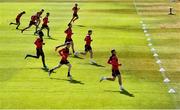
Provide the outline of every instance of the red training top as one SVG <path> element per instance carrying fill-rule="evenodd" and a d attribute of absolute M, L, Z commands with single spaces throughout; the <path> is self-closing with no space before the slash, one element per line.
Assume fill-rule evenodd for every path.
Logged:
<path fill-rule="evenodd" d="M 37 20 L 37 16 L 36 15 L 32 15 L 34 16 L 31 16 L 31 21 L 34 22 Z"/>
<path fill-rule="evenodd" d="M 43 45 L 43 39 L 39 38 L 38 37 L 34 43 L 35 44 L 37 49 L 41 49 Z"/>
<path fill-rule="evenodd" d="M 40 17 L 41 16 L 43 12 L 42 11 L 38 11 L 40 12 L 37 12 L 37 16 Z"/>
<path fill-rule="evenodd" d="M 72 29 L 71 28 L 67 28 L 69 29 L 65 30 L 66 35 L 67 33 L 66 39 L 71 39 L 73 32 L 72 34 Z"/>
<path fill-rule="evenodd" d="M 86 45 L 89 45 L 89 47 L 92 41 L 91 36 L 89 35 L 87 35 L 84 40 L 86 41 Z"/>
<path fill-rule="evenodd" d="M 44 17 L 43 20 L 43 25 L 47 25 L 49 21 L 48 22 L 48 17 Z"/>
<path fill-rule="evenodd" d="M 74 12 L 74 14 L 77 14 L 78 10 L 78 8 L 77 7 L 73 7 L 72 9 Z"/>
<path fill-rule="evenodd" d="M 18 14 L 16 18 L 17 20 L 21 20 L 20 19 L 23 14 L 23 12 L 22 12 Z"/>
<path fill-rule="evenodd" d="M 120 63 L 119 65 L 118 60 L 118 59 L 116 55 L 113 55 L 109 58 L 108 63 L 109 64 L 113 65 L 112 66 L 112 70 L 118 70 L 119 68 Z"/>
<path fill-rule="evenodd" d="M 66 61 L 69 55 L 69 49 L 66 47 L 64 48 L 60 50 L 59 51 L 59 55 L 63 58 L 60 60 Z"/>

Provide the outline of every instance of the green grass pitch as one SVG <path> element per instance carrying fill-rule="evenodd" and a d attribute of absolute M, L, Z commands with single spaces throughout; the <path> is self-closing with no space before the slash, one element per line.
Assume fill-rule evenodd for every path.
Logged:
<path fill-rule="evenodd" d="M 75 45 L 75 50 L 79 52 L 84 50 L 84 37 L 89 29 L 93 30 L 92 40 L 93 39 L 92 45 L 94 53 L 94 58 L 98 64 L 103 66 L 97 66 L 89 64 L 89 54 L 83 59 L 69 57 L 72 67 L 72 74 L 75 81 L 72 83 L 67 80 L 67 67 L 65 66 L 59 69 L 49 79 L 48 73 L 41 69 L 42 67 L 41 59 L 30 59 L 24 60 L 26 53 L 35 54 L 35 47 L 33 43 L 36 38 L 33 34 L 34 27 L 22 33 L 13 26 L 9 26 L 10 22 L 15 20 L 16 14 L 25 9 L 26 13 L 21 19 L 21 29 L 28 25 L 31 16 L 44 7 L 45 10 L 44 17 L 46 12 L 50 12 L 49 23 L 51 36 L 56 40 L 48 39 L 45 32 L 44 40 L 46 44 L 44 50 L 48 67 L 51 68 L 57 65 L 60 59 L 58 55 L 54 50 L 55 46 L 63 43 L 65 38 L 64 30 L 67 28 L 67 24 L 71 18 L 72 14 L 71 9 L 75 2 L 69 0 L 65 1 L 57 0 L 39 0 L 38 2 L 34 0 L 29 0 L 28 2 L 12 0 L 0 0 L 0 108 L 3 109 L 38 109 L 54 109 L 65 108 L 74 109 L 78 108 L 103 109 L 107 108 L 112 109 L 138 108 L 147 109 L 159 108 L 163 109 L 167 108 L 171 109 L 180 108 L 180 79 L 179 75 L 180 71 L 180 50 L 179 46 L 180 38 L 179 39 L 180 26 L 179 3 L 170 4 L 168 1 L 162 0 L 84 0 L 77 0 L 80 8 L 79 14 L 80 18 L 73 25 L 73 38 Z M 116 49 L 120 62 L 124 65 L 120 68 L 122 75 L 124 88 L 130 93 L 120 93 L 117 80 L 114 82 L 105 81 L 99 83 L 100 76 L 111 76 L 111 65 L 107 64 L 111 49 Z M 170 78 L 171 82 L 167 85 L 163 83 L 163 78 L 159 71 L 159 68 L 147 44 L 146 38 L 143 32 L 140 22 L 143 19 L 146 24 L 152 37 L 152 41 L 154 46 L 158 51 L 161 60 L 166 71 L 166 75 Z M 169 5 L 173 5 L 176 10 L 176 15 L 172 16 L 167 15 Z M 169 85 L 176 90 L 176 94 L 168 94 Z M 137 14 L 134 2 L 136 3 L 139 15 Z"/>

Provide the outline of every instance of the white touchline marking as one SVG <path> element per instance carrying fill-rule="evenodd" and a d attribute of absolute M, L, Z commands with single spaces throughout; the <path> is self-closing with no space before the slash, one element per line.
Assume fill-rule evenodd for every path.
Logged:
<path fill-rule="evenodd" d="M 152 45 L 152 43 L 149 43 L 148 46 L 151 47 Z"/>
<path fill-rule="evenodd" d="M 157 64 L 161 64 L 161 60 L 157 60 L 156 62 Z"/>
<path fill-rule="evenodd" d="M 144 33 L 147 33 L 147 30 L 144 30 Z"/>
<path fill-rule="evenodd" d="M 152 39 L 151 38 L 147 38 L 147 41 L 151 41 Z"/>
<path fill-rule="evenodd" d="M 146 27 L 146 24 L 143 23 L 142 26 L 145 27 Z"/>
<path fill-rule="evenodd" d="M 158 54 L 156 53 L 155 52 L 153 56 L 155 57 L 158 57 Z"/>
<path fill-rule="evenodd" d="M 169 89 L 168 93 L 173 94 L 177 92 L 173 89 L 173 87 L 170 87 L 172 86 L 168 84 L 170 83 L 165 83 Z M 137 16 L 138 14 L 141 18 L 141 14 L 140 14 L 136 4 L 136 0 L 133 0 L 134 5 L 136 10 Z M 175 104 L 175 107 L 178 108 L 179 108 L 179 106 L 176 101 L 177 100 L 175 95 L 173 95 L 174 100 L 173 100 Z M 156 63 L 158 63 L 160 68 L 162 68 L 161 61 L 160 62 L 159 58 L 155 57 L 156 61 L 157 59 Z M 141 20 L 140 22 L 142 25 L 143 30 L 144 28 L 145 26 L 146 28 L 146 23 L 145 25 L 144 20 Z M 167 80 L 167 76 L 166 76 L 165 72 L 161 73 L 162 77 L 163 75 L 164 80 Z M 147 37 L 151 36 L 149 33 L 145 33 L 146 38 Z M 152 43 L 149 43 L 148 46 L 151 47 L 152 45 Z M 168 82 L 171 80 L 167 81 Z"/>
<path fill-rule="evenodd" d="M 151 51 L 154 52 L 157 50 L 155 48 L 151 48 Z"/>
<path fill-rule="evenodd" d="M 170 88 L 168 92 L 172 94 L 176 93 L 176 92 L 172 87 L 171 90 Z"/>
<path fill-rule="evenodd" d="M 159 70 L 161 73 L 166 71 L 162 66 Z"/>
<path fill-rule="evenodd" d="M 147 33 L 145 35 L 148 37 L 151 35 Z"/>
<path fill-rule="evenodd" d="M 146 27 L 142 27 L 143 30 L 146 30 L 148 28 Z"/>
<path fill-rule="evenodd" d="M 164 83 L 169 83 L 170 82 L 169 78 L 165 78 L 164 81 Z"/>

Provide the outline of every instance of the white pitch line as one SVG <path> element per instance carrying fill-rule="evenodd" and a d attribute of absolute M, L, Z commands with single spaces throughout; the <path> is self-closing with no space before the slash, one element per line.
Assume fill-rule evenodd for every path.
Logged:
<path fill-rule="evenodd" d="M 136 0 L 133 0 L 137 15 L 139 15 L 141 18 L 141 19 L 140 23 L 142 24 L 142 28 L 146 26 L 144 25 L 145 24 L 143 19 L 142 21 L 142 18 L 143 17 L 141 17 L 137 7 Z M 165 83 L 169 89 L 168 93 L 173 94 L 175 93 L 175 89 L 174 91 L 173 87 L 171 87 L 171 85 L 169 83 Z M 175 95 L 172 95 L 174 100 L 173 99 L 176 109 L 180 108 L 179 107 L 179 106 L 176 101 L 177 101 L 177 99 Z M 162 77 L 163 75 L 164 80 L 162 81 L 166 81 L 167 77 L 165 73 L 165 72 L 161 73 Z M 156 63 L 158 63 L 161 69 L 161 66 L 162 68 L 161 62 L 159 59 Z M 145 33 L 145 36 L 148 37 L 151 35 L 149 33 Z M 151 47 L 152 45 L 152 43 L 149 43 L 148 46 Z M 167 81 L 168 82 L 171 80 Z"/>
<path fill-rule="evenodd" d="M 164 81 L 164 83 L 169 83 L 170 82 L 169 78 L 165 78 Z"/>
<path fill-rule="evenodd" d="M 145 22 L 141 21 L 139 22 L 142 24 Z"/>
<path fill-rule="evenodd" d="M 148 46 L 151 47 L 152 45 L 152 43 L 148 43 Z"/>
<path fill-rule="evenodd" d="M 144 30 L 144 33 L 147 33 L 147 30 Z"/>
<path fill-rule="evenodd" d="M 154 57 L 158 57 L 159 55 L 156 53 L 153 54 Z"/>
<path fill-rule="evenodd" d="M 143 22 L 142 27 L 146 27 L 146 24 L 144 23 Z"/>
<path fill-rule="evenodd" d="M 146 30 L 148 28 L 146 27 L 142 27 L 143 30 Z"/>
<path fill-rule="evenodd" d="M 152 36 L 150 34 L 146 33 L 145 36 L 150 37 L 148 36 Z"/>
<path fill-rule="evenodd" d="M 152 39 L 151 38 L 147 38 L 147 41 L 151 42 Z"/>
<path fill-rule="evenodd" d="M 161 60 L 157 60 L 156 62 L 157 64 L 161 64 Z"/>
<path fill-rule="evenodd" d="M 157 50 L 155 48 L 151 48 L 151 51 L 154 52 Z"/>

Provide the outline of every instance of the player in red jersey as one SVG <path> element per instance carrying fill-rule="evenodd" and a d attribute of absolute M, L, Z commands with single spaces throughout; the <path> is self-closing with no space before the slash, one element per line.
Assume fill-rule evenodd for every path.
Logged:
<path fill-rule="evenodd" d="M 80 8 L 78 8 L 78 4 L 76 3 L 74 7 L 72 8 L 73 12 L 73 16 L 70 22 L 71 23 L 78 19 L 79 18 L 78 13 L 78 12 Z"/>
<path fill-rule="evenodd" d="M 68 72 L 67 77 L 71 78 L 69 79 L 72 80 L 72 77 L 70 73 L 72 65 L 71 65 L 67 59 L 69 55 L 69 50 L 71 43 L 70 42 L 66 42 L 66 47 L 61 49 L 61 50 L 58 51 L 59 55 L 61 56 L 61 60 L 57 66 L 49 70 L 49 77 L 51 75 L 53 71 L 59 68 L 63 65 L 64 65 L 64 64 L 68 66 Z M 62 45 L 58 46 L 57 46 L 55 50 L 57 51 L 58 48 L 62 47 Z"/>
<path fill-rule="evenodd" d="M 90 62 L 92 63 L 96 63 L 93 59 L 93 53 L 91 45 L 91 42 L 94 40 L 91 39 L 92 31 L 93 30 L 88 30 L 88 34 L 86 36 L 84 40 L 86 42 L 85 47 L 85 48 L 84 52 L 80 52 L 80 54 L 85 55 L 87 54 L 88 51 L 90 54 Z"/>
<path fill-rule="evenodd" d="M 25 28 L 21 30 L 21 33 L 24 33 L 22 32 L 29 28 L 33 25 L 35 25 L 36 26 L 35 31 L 36 33 L 38 28 L 37 21 L 37 15 L 33 15 L 32 17 L 31 15 L 31 20 L 28 27 Z"/>
<path fill-rule="evenodd" d="M 72 23 L 71 25 L 69 22 L 68 27 L 64 32 L 66 33 L 66 36 L 65 43 L 70 42 L 71 43 L 71 47 L 74 54 L 75 52 L 74 47 L 74 43 L 72 39 L 73 32 L 72 31 Z"/>
<path fill-rule="evenodd" d="M 50 14 L 51 13 L 46 13 L 46 15 L 43 19 L 43 23 L 41 29 L 39 30 L 43 30 L 44 28 L 47 29 L 47 34 L 50 39 L 51 36 L 49 34 L 50 29 L 48 25 L 49 21 L 48 18 Z"/>
<path fill-rule="evenodd" d="M 120 87 L 120 91 L 123 91 L 124 89 L 122 85 L 122 81 L 121 74 L 119 70 L 119 66 L 123 65 L 118 62 L 118 57 L 116 56 L 116 52 L 113 48 L 113 50 L 111 50 L 112 56 L 109 58 L 108 63 L 109 64 L 113 65 L 112 66 L 112 77 L 107 77 L 109 78 L 103 77 L 100 79 L 100 82 L 104 80 L 115 81 L 116 77 L 118 77 L 118 79 Z"/>
<path fill-rule="evenodd" d="M 20 13 L 19 13 L 16 18 L 16 23 L 11 22 L 10 25 L 11 25 L 13 24 L 18 26 L 16 28 L 17 30 L 20 25 L 20 18 L 21 18 L 24 13 L 25 15 L 25 11 L 24 11 Z"/>
<path fill-rule="evenodd" d="M 41 9 L 41 11 L 37 12 L 36 17 L 37 15 L 37 25 L 39 28 L 39 25 L 41 21 L 41 16 L 44 11 L 44 9 Z"/>
<path fill-rule="evenodd" d="M 43 45 L 45 45 L 45 43 L 43 41 L 43 37 L 44 35 L 42 31 L 38 31 L 39 37 L 39 39 L 38 37 L 34 43 L 36 46 L 36 55 L 32 55 L 28 54 L 25 56 L 25 60 L 27 57 L 37 58 L 38 59 L 41 55 L 42 59 L 43 67 L 46 69 L 48 69 L 45 63 L 45 56 L 43 50 Z"/>

